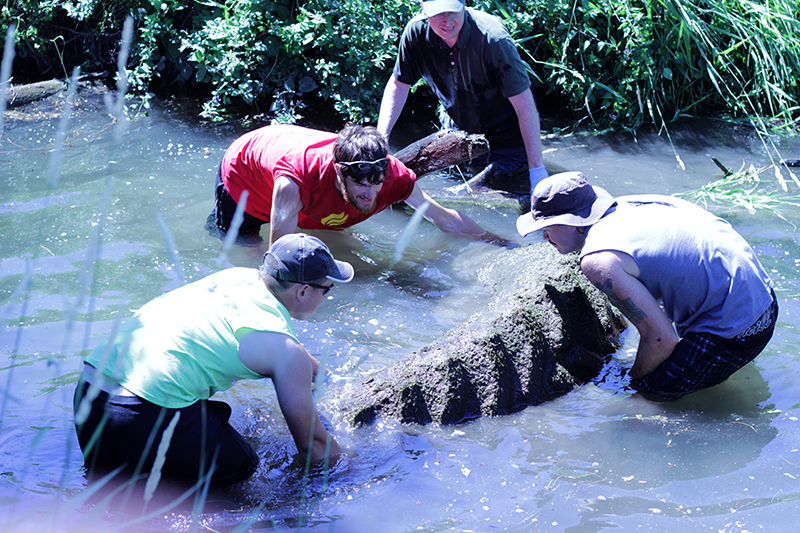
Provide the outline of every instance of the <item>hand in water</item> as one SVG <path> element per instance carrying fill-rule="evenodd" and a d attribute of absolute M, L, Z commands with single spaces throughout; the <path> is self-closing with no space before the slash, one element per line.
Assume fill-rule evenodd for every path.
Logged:
<path fill-rule="evenodd" d="M 483 241 L 510 249 L 516 249 L 524 245 L 520 242 L 509 239 L 504 238 L 497 235 L 493 234 L 487 232 L 481 240 Z"/>
<path fill-rule="evenodd" d="M 326 371 L 326 373 L 324 383 L 327 387 L 328 386 L 337 382 L 345 379 L 344 377 L 331 373 L 330 371 Z"/>

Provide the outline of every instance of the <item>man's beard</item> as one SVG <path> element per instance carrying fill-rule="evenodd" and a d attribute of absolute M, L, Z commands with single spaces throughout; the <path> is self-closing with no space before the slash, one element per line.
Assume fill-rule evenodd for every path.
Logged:
<path fill-rule="evenodd" d="M 377 203 L 377 194 L 372 202 L 368 207 L 364 208 L 359 207 L 359 203 L 357 198 L 348 187 L 343 177 L 337 176 L 338 189 L 345 203 L 351 205 L 364 215 L 371 215 L 375 210 Z"/>
<path fill-rule="evenodd" d="M 359 207 L 359 203 L 358 200 L 349 190 L 345 189 L 344 201 L 354 207 L 363 214 L 368 215 L 372 214 L 375 210 L 377 203 L 377 198 L 374 198 L 371 204 L 367 207 Z"/>

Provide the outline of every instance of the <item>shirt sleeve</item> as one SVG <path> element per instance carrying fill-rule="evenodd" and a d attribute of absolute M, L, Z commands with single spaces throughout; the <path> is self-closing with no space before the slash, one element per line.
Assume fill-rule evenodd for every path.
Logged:
<path fill-rule="evenodd" d="M 390 162 L 390 166 L 387 172 L 389 188 L 387 192 L 390 196 L 386 197 L 390 200 L 386 203 L 392 204 L 405 201 L 412 194 L 416 180 L 416 174 L 401 162 L 392 156 L 388 156 Z"/>
<path fill-rule="evenodd" d="M 421 63 L 415 57 L 415 53 L 419 53 L 420 42 L 425 36 L 424 31 L 420 30 L 422 25 L 414 18 L 406 26 L 404 30 L 399 44 L 397 57 L 393 72 L 396 79 L 401 82 L 410 85 L 415 84 L 422 76 L 419 66 Z"/>
<path fill-rule="evenodd" d="M 498 86 L 503 97 L 508 98 L 518 95 L 530 87 L 531 83 L 525 64 L 522 60 L 515 44 L 508 33 L 494 41 L 488 49 L 488 61 L 495 73 Z"/>
<path fill-rule="evenodd" d="M 295 182 L 299 188 L 300 198 L 303 206 L 309 206 L 312 202 L 314 188 L 320 181 L 320 169 L 316 164 L 312 164 L 310 169 L 305 159 L 306 153 L 299 153 L 287 152 L 275 165 L 273 173 L 274 179 L 280 176 L 285 176 Z"/>

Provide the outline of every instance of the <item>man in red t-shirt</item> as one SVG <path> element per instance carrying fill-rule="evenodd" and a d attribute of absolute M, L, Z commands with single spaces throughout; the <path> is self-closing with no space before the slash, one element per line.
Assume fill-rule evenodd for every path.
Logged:
<path fill-rule="evenodd" d="M 227 232 L 243 192 L 247 191 L 244 220 L 239 229 L 239 236 L 256 238 L 263 224 L 270 223 L 270 245 L 283 235 L 296 232 L 298 227 L 308 229 L 340 229 L 352 226 L 396 203 L 404 201 L 414 209 L 430 202 L 424 217 L 444 232 L 507 245 L 507 240 L 485 231 L 467 216 L 438 204 L 418 187 L 415 174 L 398 160 L 388 155 L 388 145 L 384 137 L 372 126 L 348 125 L 338 134 L 289 125 L 273 125 L 252 131 L 235 140 L 227 150 L 220 165 L 216 189 L 216 204 L 213 216 L 218 228 Z"/>

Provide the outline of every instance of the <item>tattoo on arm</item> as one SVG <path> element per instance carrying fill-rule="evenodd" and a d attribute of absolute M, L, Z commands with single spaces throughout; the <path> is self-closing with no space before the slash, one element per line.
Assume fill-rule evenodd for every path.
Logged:
<path fill-rule="evenodd" d="M 597 288 L 606 294 L 609 298 L 613 305 L 617 307 L 629 320 L 635 324 L 639 324 L 649 316 L 641 309 L 629 298 L 622 300 L 617 297 L 613 291 L 613 283 L 611 278 L 607 278 L 603 283 L 596 284 Z"/>

